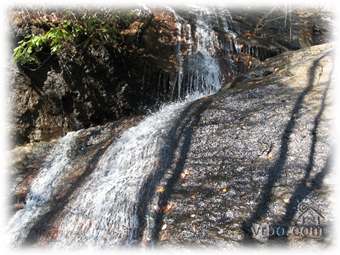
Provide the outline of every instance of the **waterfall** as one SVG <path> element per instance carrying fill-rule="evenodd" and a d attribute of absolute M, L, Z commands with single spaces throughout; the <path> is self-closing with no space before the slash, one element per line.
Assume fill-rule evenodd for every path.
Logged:
<path fill-rule="evenodd" d="M 76 138 L 79 131 L 77 132 L 70 132 L 62 138 L 59 141 L 52 150 L 44 162 L 41 170 L 32 183 L 30 190 L 27 196 L 25 208 L 17 211 L 10 221 L 8 228 L 10 244 L 20 245 L 24 242 L 33 226 L 45 215 L 51 210 L 51 203 L 57 193 L 61 187 L 59 185 L 63 185 L 63 178 L 70 169 L 70 164 L 71 158 L 70 156 L 76 145 Z"/>
<path fill-rule="evenodd" d="M 61 223 L 58 236 L 56 242 L 56 246 L 80 246 L 87 245 L 103 247 L 116 245 L 133 244 L 137 235 L 136 230 L 138 226 L 137 213 L 138 200 L 140 187 L 144 184 L 149 175 L 155 175 L 154 171 L 159 168 L 158 156 L 161 149 L 165 144 L 164 139 L 168 132 L 174 119 L 177 117 L 179 112 L 187 105 L 189 101 L 182 101 L 184 102 L 173 103 L 163 107 L 157 112 L 146 118 L 138 125 L 129 129 L 123 133 L 119 140 L 110 146 L 102 156 L 91 176 L 90 180 L 81 187 L 75 200 L 68 205 L 67 212 Z"/>
<path fill-rule="evenodd" d="M 178 90 L 177 93 L 177 97 L 179 98 L 181 97 L 181 93 L 183 74 L 183 58 L 181 50 L 182 32 L 182 25 L 179 21 L 178 23 L 178 16 L 174 13 L 175 17 L 177 21 L 176 24 L 177 34 L 177 38 L 176 56 L 178 64 L 177 82 L 177 86 Z"/>
<path fill-rule="evenodd" d="M 176 51 L 179 69 L 177 76 L 178 100 L 182 92 L 181 86 L 184 71 L 196 76 L 191 78 L 196 82 L 184 99 L 162 107 L 159 111 L 147 117 L 138 125 L 124 132 L 120 139 L 108 148 L 101 158 L 89 181 L 82 186 L 77 197 L 68 205 L 66 214 L 60 225 L 58 236 L 55 241 L 56 247 L 91 245 L 89 246 L 107 247 L 118 245 L 135 244 L 137 237 L 138 220 L 137 216 L 139 192 L 149 177 L 155 175 L 160 163 L 158 157 L 162 148 L 167 145 L 165 139 L 173 123 L 189 103 L 202 96 L 211 94 L 219 89 L 219 67 L 212 56 L 214 44 L 211 40 L 210 27 L 205 23 L 203 14 L 199 18 L 196 33 L 196 37 L 199 41 L 194 54 L 200 54 L 200 60 L 193 63 L 193 70 L 183 70 L 183 57 L 181 52 L 182 30 L 189 25 L 181 22 L 186 22 L 174 13 L 176 20 L 178 46 Z"/>
<path fill-rule="evenodd" d="M 208 21 L 209 13 L 207 9 L 195 9 L 197 20 L 193 29 L 188 22 L 173 11 L 176 18 L 178 48 L 176 52 L 179 70 L 177 76 L 177 90 L 178 96 L 175 102 L 163 106 L 156 112 L 148 116 L 136 126 L 127 130 L 104 152 L 90 176 L 79 188 L 63 210 L 63 216 L 58 226 L 58 233 L 52 244 L 57 247 L 81 246 L 110 247 L 116 245 L 130 245 L 137 242 L 137 229 L 139 225 L 137 214 L 140 189 L 157 171 L 161 167 L 159 157 L 162 148 L 167 145 L 165 139 L 173 124 L 179 117 L 181 112 L 193 101 L 202 97 L 216 92 L 220 87 L 220 73 L 219 66 L 215 57 L 215 49 L 218 45 L 218 40 Z M 61 139 L 46 161 L 46 165 L 36 178 L 29 193 L 25 209 L 21 210 L 13 217 L 10 225 L 13 231 L 14 241 L 24 240 L 29 231 L 40 218 L 50 210 L 49 203 L 53 198 L 55 188 L 62 179 L 63 174 L 68 171 L 69 159 L 68 155 L 73 143 L 76 133 L 70 133 Z M 189 50 L 186 56 L 182 55 L 182 41 L 190 41 Z"/>
<path fill-rule="evenodd" d="M 193 11 L 196 15 L 196 19 L 194 35 L 194 47 L 192 47 L 191 28 L 190 24 L 186 24 L 187 30 L 189 34 L 184 36 L 190 40 L 188 53 L 184 62 L 182 65 L 184 69 L 183 74 L 187 79 L 180 80 L 185 83 L 186 91 L 186 95 L 199 92 L 205 94 L 211 94 L 216 92 L 220 88 L 221 78 L 219 67 L 216 57 L 216 49 L 220 47 L 217 36 L 210 23 L 211 15 L 209 9 L 205 8 L 204 9 L 195 7 L 194 6 Z"/>

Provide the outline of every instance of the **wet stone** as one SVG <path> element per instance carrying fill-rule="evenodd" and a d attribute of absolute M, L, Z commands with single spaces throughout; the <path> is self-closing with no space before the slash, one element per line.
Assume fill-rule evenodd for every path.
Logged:
<path fill-rule="evenodd" d="M 329 236 L 310 237 L 306 236 L 289 235 L 283 238 L 276 236 L 258 236 L 251 232 L 250 226 L 257 224 L 272 227 L 276 226 L 293 227 L 300 226 L 304 211 L 298 207 L 304 204 L 322 216 L 321 226 L 332 224 L 328 197 L 331 188 L 323 183 L 323 178 L 328 175 L 327 164 L 331 153 L 330 144 L 330 101 L 328 88 L 333 61 L 327 52 L 332 45 L 322 45 L 295 52 L 287 53 L 266 61 L 263 73 L 256 78 L 262 81 L 258 87 L 249 88 L 247 81 L 235 84 L 234 88 L 223 90 L 212 97 L 212 102 L 202 114 L 193 134 L 189 151 L 183 169 L 190 169 L 190 176 L 185 183 L 177 182 L 168 202 L 177 203 L 176 209 L 163 216 L 163 222 L 171 222 L 172 227 L 166 230 L 167 240 L 159 240 L 158 245 L 194 244 L 199 245 L 227 245 L 252 241 L 267 245 L 278 240 L 291 246 L 298 246 L 312 242 L 328 242 Z M 289 69 L 291 73 L 288 81 L 284 72 L 275 72 L 265 76 L 267 68 L 274 68 L 288 57 L 291 64 L 285 64 L 282 70 Z M 310 76 L 319 76 L 321 80 L 309 79 Z M 228 191 L 223 192 L 223 187 L 228 187 Z M 195 218 L 195 228 L 191 227 Z M 316 68 L 315 64 L 323 67 Z"/>

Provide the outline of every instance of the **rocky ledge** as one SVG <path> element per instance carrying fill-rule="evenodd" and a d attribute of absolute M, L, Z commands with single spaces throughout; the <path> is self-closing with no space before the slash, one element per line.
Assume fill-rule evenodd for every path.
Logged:
<path fill-rule="evenodd" d="M 17 211 L 19 220 L 21 209 L 30 207 L 28 192 L 35 177 L 41 172 L 50 171 L 55 149 L 71 130 L 77 134 L 68 150 L 57 150 L 68 159 L 59 168 L 68 170 L 51 185 L 47 181 L 42 189 L 48 189 L 48 200 L 35 197 L 41 211 L 30 222 L 26 222 L 16 236 L 24 242 L 39 245 L 49 244 L 56 239 L 61 218 L 65 217 L 69 202 L 80 194 L 78 189 L 89 178 L 103 152 L 127 129 L 136 125 L 148 111 L 158 109 L 161 104 L 181 98 L 184 90 L 190 88 L 194 76 L 190 71 L 197 73 L 205 68 L 190 69 L 191 65 L 204 63 L 204 67 L 210 66 L 200 51 L 192 55 L 192 50 L 199 47 L 199 21 L 208 26 L 212 36 L 213 54 L 221 70 L 222 89 L 216 94 L 193 102 L 174 120 L 158 159 L 161 167 L 141 188 L 138 194 L 138 225 L 136 242 L 145 245 L 156 244 L 162 246 L 185 245 L 222 246 L 249 244 L 275 244 L 279 242 L 295 246 L 301 243 L 331 243 L 330 225 L 333 221 L 330 211 L 330 199 L 331 187 L 329 177 L 331 154 L 331 105 L 332 44 L 326 44 L 329 34 L 327 13 L 297 10 L 291 13 L 287 23 L 287 13 L 283 10 L 249 13 L 221 10 L 220 16 L 228 19 L 218 19 L 207 11 L 204 23 L 199 12 L 154 8 L 132 17 L 132 21 L 117 30 L 120 39 L 114 44 L 95 41 L 84 45 L 69 45 L 56 55 L 49 55 L 39 68 L 10 64 L 11 82 L 11 95 L 8 102 L 13 106 L 12 135 L 14 148 L 11 152 L 13 166 L 10 171 L 12 211 Z M 17 18 L 18 23 L 12 22 L 12 34 L 15 42 L 38 29 L 47 30 Z M 187 69 L 187 77 L 179 74 Z M 52 180 L 58 171 L 48 177 Z"/>
<path fill-rule="evenodd" d="M 173 124 L 169 136 L 168 153 L 159 159 L 169 167 L 158 173 L 159 184 L 148 184 L 147 191 L 142 190 L 140 195 L 145 203 L 139 211 L 140 229 L 140 241 L 145 245 L 155 244 L 161 246 L 196 245 L 226 247 L 244 244 L 275 244 L 279 242 L 296 246 L 306 242 L 328 244 L 331 240 L 330 226 L 333 220 L 330 211 L 330 183 L 331 139 L 330 135 L 331 115 L 331 77 L 333 65 L 332 44 L 325 44 L 301 50 L 287 52 L 269 59 L 231 82 L 215 95 L 203 98 L 190 104 Z M 126 129 L 137 124 L 142 118 L 136 117 L 78 131 L 77 141 L 72 149 L 70 172 L 56 187 L 51 201 L 47 206 L 48 213 L 29 232 L 27 241 L 43 245 L 52 240 L 57 232 L 58 219 L 63 216 L 62 212 L 70 199 L 77 194 L 76 190 L 91 173 L 102 153 Z M 26 196 L 33 178 L 44 166 L 44 160 L 57 141 L 47 142 L 32 143 L 17 147 L 11 151 L 14 166 L 11 171 L 12 185 L 10 192 L 13 203 L 12 211 L 25 207 Z"/>
<path fill-rule="evenodd" d="M 13 63 L 9 67 L 11 91 L 8 104 L 12 105 L 12 126 L 10 134 L 14 145 L 20 145 L 59 138 L 67 132 L 100 125 L 123 118 L 147 113 L 149 109 L 158 109 L 159 105 L 177 98 L 176 79 L 181 67 L 179 59 L 184 58 L 184 70 L 201 59 L 200 55 L 185 60 L 197 43 L 195 25 L 200 13 L 190 8 L 174 10 L 170 8 L 153 8 L 147 9 L 128 9 L 129 19 L 117 27 L 120 40 L 118 44 L 94 37 L 81 38 L 81 42 L 64 42 L 59 53 L 51 55 L 45 52 L 38 66 L 17 65 Z M 247 71 L 265 59 L 289 50 L 294 50 L 328 42 L 330 37 L 332 14 L 318 9 L 303 10 L 297 9 L 290 12 L 288 20 L 287 10 L 274 8 L 254 11 L 244 10 L 229 10 L 224 8 L 214 11 L 206 17 L 212 29 L 210 37 L 214 39 L 215 56 L 221 66 L 222 83 L 227 83 L 236 76 Z M 13 47 L 18 46 L 18 42 L 28 36 L 42 34 L 52 27 L 56 26 L 64 20 L 68 21 L 67 11 L 54 10 L 20 9 L 10 11 L 10 28 Z M 111 21 L 104 18 L 101 22 L 112 27 Z M 191 78 L 186 79 L 181 89 L 185 89 Z M 80 11 L 79 15 L 87 16 L 92 13 Z M 106 16 L 107 12 L 98 11 L 98 15 Z M 179 32 L 179 24 L 184 25 Z M 121 19 L 128 14 L 123 12 Z"/>
<path fill-rule="evenodd" d="M 330 112 L 331 78 L 333 65 L 331 45 L 325 44 L 293 52 L 289 52 L 267 60 L 260 66 L 239 78 L 215 95 L 193 103 L 190 107 L 192 121 L 173 155 L 180 155 L 174 158 L 174 167 L 165 174 L 161 186 L 156 189 L 157 198 L 151 202 L 150 214 L 154 220 L 149 222 L 143 241 L 157 240 L 160 246 L 185 245 L 204 245 L 222 246 L 257 243 L 262 244 L 274 244 L 278 242 L 296 246 L 302 243 L 329 243 L 332 218 L 329 207 L 331 188 L 329 178 L 331 155 L 331 147 L 330 126 L 332 117 Z"/>

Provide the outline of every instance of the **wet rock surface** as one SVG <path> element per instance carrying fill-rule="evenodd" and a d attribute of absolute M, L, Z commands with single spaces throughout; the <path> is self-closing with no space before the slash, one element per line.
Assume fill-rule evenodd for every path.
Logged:
<path fill-rule="evenodd" d="M 52 243 L 56 240 L 60 223 L 70 211 L 68 203 L 77 198 L 81 185 L 86 181 L 91 181 L 91 174 L 103 152 L 126 130 L 138 123 L 146 112 L 157 109 L 162 103 L 178 99 L 199 85 L 210 86 L 199 74 L 212 67 L 217 79 L 208 79 L 224 85 L 217 94 L 193 102 L 175 119 L 158 158 L 159 171 L 149 176 L 138 194 L 138 225 L 136 242 L 145 245 L 155 244 L 160 246 L 185 245 L 225 246 L 255 243 L 287 243 L 295 246 L 301 243 L 329 243 L 332 220 L 329 197 L 331 192 L 328 175 L 331 159 L 330 116 L 331 92 L 330 81 L 333 62 L 330 44 L 310 47 L 328 41 L 329 34 L 327 14 L 311 10 L 270 10 L 247 13 L 236 10 L 175 10 L 168 8 L 151 8 L 121 31 L 123 45 L 95 45 L 63 51 L 57 56 L 51 56 L 41 67 L 34 69 L 11 64 L 11 92 L 10 103 L 13 107 L 13 146 L 20 144 L 11 151 L 13 166 L 11 170 L 11 213 L 18 212 L 18 222 L 24 235 L 18 234 L 20 241 L 39 246 Z M 69 155 L 63 155 L 64 164 L 53 168 L 54 160 L 44 161 L 64 138 L 66 132 L 79 130 L 69 146 Z M 28 197 L 32 184 L 41 171 L 48 177 L 41 182 L 46 185 L 46 192 L 38 188 Z M 202 47 L 203 36 L 210 38 L 204 50 L 209 52 L 209 58 L 196 49 Z M 20 27 L 15 27 L 13 32 L 16 40 L 26 34 Z M 26 212 L 30 217 L 20 217 L 20 210 L 28 208 Z M 49 171 L 58 175 L 55 181 L 49 179 Z"/>
<path fill-rule="evenodd" d="M 172 8 L 150 8 L 142 11 L 128 26 L 120 29 L 123 44 L 119 45 L 103 44 L 86 44 L 86 41 L 74 46 L 66 44 L 58 55 L 46 56 L 40 66 L 34 68 L 12 64 L 9 71 L 11 75 L 11 96 L 9 104 L 13 105 L 13 127 L 11 134 L 14 144 L 22 145 L 29 142 L 46 141 L 60 137 L 67 132 L 98 125 L 124 117 L 147 113 L 147 109 L 155 109 L 161 104 L 177 97 L 176 81 L 178 80 L 177 74 L 180 70 L 178 54 L 185 58 L 190 50 L 197 47 L 195 28 L 198 13 L 190 9 L 176 10 L 181 17 L 175 17 Z M 291 49 L 297 49 L 328 41 L 330 23 L 327 12 L 276 9 L 270 10 L 245 12 L 241 10 L 222 9 L 212 9 L 208 15 L 209 23 L 213 30 L 212 36 L 217 38 L 214 44 L 216 55 L 222 70 L 222 79 L 225 84 L 234 79 L 238 74 L 246 72 L 264 59 Z M 42 33 L 46 26 L 33 24 L 29 14 L 22 21 L 15 11 L 11 20 L 11 34 L 14 45 L 27 35 Z M 32 10 L 32 17 L 39 17 L 43 20 L 50 16 L 42 12 Z M 179 32 L 175 23 L 176 19 L 187 20 Z M 184 76 L 182 90 L 186 89 L 185 84 L 189 84 L 193 78 Z M 183 61 L 185 65 L 193 65 L 192 60 Z M 57 19 L 61 13 L 51 19 Z M 194 57 L 200 59 L 199 55 Z"/>
<path fill-rule="evenodd" d="M 331 146 L 330 129 L 331 120 L 330 109 L 331 91 L 330 82 L 333 63 L 331 45 L 328 44 L 288 53 L 267 60 L 260 66 L 232 85 L 230 89 L 223 89 L 206 102 L 206 110 L 200 114 L 199 120 L 192 128 L 190 147 L 183 156 L 185 163 L 177 175 L 177 180 L 160 192 L 170 192 L 158 204 L 163 206 L 156 216 L 160 222 L 151 231 L 161 246 L 184 245 L 204 245 L 223 246 L 256 243 L 274 244 L 278 242 L 296 246 L 302 243 L 329 243 L 331 234 L 328 227 L 333 221 L 329 206 Z M 319 227 L 320 235 L 303 232 L 304 227 Z M 282 228 L 287 229 L 295 227 L 294 233 L 282 234 Z M 277 230 L 280 227 L 279 232 L 271 233 L 272 229 Z"/>
<path fill-rule="evenodd" d="M 167 11 L 155 9 L 153 13 L 146 13 L 139 16 L 129 27 L 120 29 L 122 45 L 115 45 L 102 43 L 85 45 L 87 41 L 75 46 L 66 45 L 59 54 L 47 56 L 38 67 L 11 64 L 9 68 L 10 77 L 11 95 L 9 102 L 12 106 L 13 120 L 13 127 L 11 134 L 14 144 L 22 145 L 29 142 L 46 141 L 60 137 L 67 132 L 100 125 L 126 117 L 144 114 L 153 107 L 157 107 L 160 103 L 169 100 L 171 96 L 169 82 L 175 78 L 175 58 L 176 32 L 173 15 Z M 30 23 L 30 17 L 20 21 L 20 14 L 13 14 L 13 19 L 11 23 L 11 34 L 15 43 L 28 35 L 43 31 L 45 28 Z M 32 17 L 43 16 L 44 12 L 33 12 Z"/>
<path fill-rule="evenodd" d="M 81 183 L 81 179 L 90 174 L 94 167 L 98 159 L 105 150 L 123 131 L 139 122 L 142 117 L 134 117 L 95 127 L 78 131 L 74 148 L 72 148 L 72 155 L 68 155 L 72 160 L 67 176 L 63 177 L 63 181 L 60 182 L 59 187 L 55 187 L 55 198 L 51 200 L 50 211 L 53 212 L 66 201 L 75 188 Z M 53 140 L 49 142 L 40 142 L 27 144 L 23 146 L 18 146 L 10 152 L 12 161 L 12 165 L 10 175 L 11 186 L 9 191 L 10 193 L 12 208 L 12 212 L 25 208 L 26 204 L 27 194 L 30 190 L 31 183 L 48 162 L 45 162 L 46 157 L 57 144 L 57 140 Z M 44 216 L 44 220 L 48 222 L 49 218 Z"/>
<path fill-rule="evenodd" d="M 56 141 L 52 141 L 48 142 L 44 142 L 27 144 L 23 146 L 18 146 L 14 149 L 10 151 L 12 165 L 10 175 L 10 183 L 11 185 L 9 190 L 11 198 L 13 205 L 14 205 L 12 209 L 16 210 L 21 209 L 25 206 L 25 199 L 31 183 L 34 178 L 37 174 L 42 166 L 44 160 L 53 146 L 54 146 Z"/>

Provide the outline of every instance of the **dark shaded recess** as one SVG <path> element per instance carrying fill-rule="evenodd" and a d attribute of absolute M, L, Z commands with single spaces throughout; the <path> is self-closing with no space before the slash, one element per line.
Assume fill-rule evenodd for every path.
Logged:
<path fill-rule="evenodd" d="M 80 51 L 81 61 L 70 61 L 66 63 L 63 74 L 64 79 L 68 85 L 69 89 L 72 91 L 79 91 L 79 95 L 74 101 L 73 109 L 74 107 L 80 113 L 77 117 L 82 123 L 86 127 L 93 125 L 103 124 L 105 121 L 112 120 L 116 118 L 114 109 L 109 109 L 113 106 L 112 97 L 111 97 L 114 93 L 115 82 L 113 78 L 114 74 L 113 64 L 109 62 L 107 66 L 98 61 L 100 57 L 96 57 L 91 54 L 85 49 Z M 93 107 L 90 112 L 87 106 L 83 104 L 88 102 L 92 103 Z M 104 94 L 102 90 L 109 96 L 104 98 Z"/>
<path fill-rule="evenodd" d="M 170 74 L 162 70 L 162 68 L 146 58 L 137 55 L 120 53 L 110 46 L 98 47 L 94 52 L 87 49 L 78 49 L 78 54 L 74 57 L 62 56 L 59 59 L 54 56 L 49 57 L 45 63 L 38 67 L 33 68 L 28 66 L 19 66 L 19 69 L 25 73 L 31 80 L 31 85 L 41 98 L 39 105 L 45 104 L 49 113 L 56 115 L 60 114 L 74 118 L 82 125 L 75 127 L 69 126 L 73 130 L 98 125 L 124 117 L 135 115 L 144 114 L 151 110 L 155 110 L 163 103 L 171 100 L 170 89 Z M 62 88 L 66 90 L 65 94 L 59 94 L 62 92 L 54 92 L 50 84 L 49 95 L 43 90 L 47 88 L 45 83 L 49 75 L 48 71 L 53 71 L 61 75 L 61 82 L 65 83 Z M 28 113 L 24 120 L 33 127 L 15 140 L 20 144 L 30 141 L 28 137 L 31 131 L 35 131 L 33 123 L 37 117 Z M 92 104 L 89 109 L 87 103 Z"/>
<path fill-rule="evenodd" d="M 38 53 L 39 65 L 18 65 L 19 70 L 27 75 L 31 82 L 25 85 L 31 86 L 37 93 L 39 102 L 34 109 L 35 115 L 28 113 L 22 119 L 23 123 L 18 123 L 19 129 L 25 130 L 15 138 L 15 144 L 23 144 L 31 141 L 33 132 L 38 129 L 49 134 L 48 127 L 36 127 L 34 123 L 40 115 L 45 119 L 58 120 L 63 119 L 62 126 L 57 126 L 64 132 L 100 125 L 126 117 L 144 114 L 158 109 L 161 104 L 171 99 L 170 92 L 171 80 L 173 75 L 166 68 L 172 65 L 168 63 L 168 54 L 172 51 L 171 46 L 165 45 L 158 51 L 150 47 L 150 42 L 144 38 L 150 26 L 155 26 L 153 14 L 143 19 L 144 23 L 137 35 L 132 38 L 121 38 L 120 45 L 114 45 L 100 41 L 91 41 L 88 37 L 79 38 L 71 44 L 66 43 L 60 52 L 56 55 L 50 55 L 50 50 L 46 48 Z M 36 29 L 35 25 L 28 24 L 24 27 L 17 27 L 13 26 L 11 32 L 12 48 L 18 45 L 19 41 Z M 55 138 L 53 133 L 49 138 Z M 136 47 L 140 50 L 136 52 Z"/>
<path fill-rule="evenodd" d="M 281 145 L 278 158 L 271 168 L 267 170 L 269 174 L 267 181 L 261 192 L 261 196 L 254 212 L 251 216 L 242 223 L 242 228 L 245 235 L 245 242 L 252 245 L 256 240 L 252 238 L 252 233 L 251 229 L 252 225 L 263 218 L 268 211 L 272 198 L 272 191 L 275 184 L 281 176 L 287 159 L 289 142 L 290 142 L 290 135 L 292 134 L 299 116 L 300 109 L 302 108 L 304 100 L 307 95 L 312 89 L 317 78 L 315 76 L 316 70 L 320 62 L 325 57 L 331 54 L 330 51 L 314 61 L 309 71 L 309 79 L 307 87 L 301 92 L 296 101 L 292 110 L 290 119 L 287 124 L 281 137 Z M 305 170 L 305 177 L 302 182 L 298 187 L 288 205 L 286 214 L 283 218 L 282 223 L 287 224 L 284 222 L 290 222 L 294 216 L 296 211 L 292 210 L 297 205 L 297 201 L 307 195 L 305 191 L 303 193 L 301 189 L 305 190 L 306 180 L 309 176 L 314 164 L 315 145 L 317 141 L 316 137 L 316 133 L 325 104 L 324 100 L 327 93 L 328 87 L 327 87 L 324 93 L 320 110 L 315 119 L 312 137 L 312 145 L 309 157 L 309 162 Z"/>
<path fill-rule="evenodd" d="M 17 144 L 21 144 L 28 143 L 29 141 L 29 134 L 34 131 L 34 123 L 38 116 L 38 112 L 34 110 L 27 110 L 19 119 L 18 121 L 19 125 L 24 125 L 28 127 L 24 129 L 23 128 L 24 132 L 23 133 L 19 132 L 16 133 L 14 138 L 14 142 Z M 39 102 L 38 107 L 40 103 L 41 102 Z"/>
<path fill-rule="evenodd" d="M 191 143 L 192 135 L 194 131 L 194 128 L 200 120 L 202 114 L 212 102 L 212 98 L 208 97 L 191 103 L 180 115 L 174 123 L 165 140 L 164 146 L 160 152 L 159 159 L 160 167 L 153 172 L 157 174 L 152 174 L 149 176 L 140 190 L 139 199 L 137 204 L 139 225 L 137 232 L 137 239 L 141 240 L 143 232 L 146 226 L 146 216 L 151 212 L 148 212 L 148 207 L 151 203 L 155 195 L 156 187 L 162 179 L 167 171 L 171 168 L 172 174 L 171 176 L 167 181 L 165 188 L 165 192 L 160 195 L 158 202 L 159 208 L 163 208 L 167 203 L 171 196 L 173 188 L 179 177 L 183 169 Z M 151 216 L 155 221 L 154 228 L 152 231 L 152 241 L 157 242 L 163 218 L 163 213 L 160 209 L 156 214 Z M 176 157 L 177 151 L 179 156 Z"/>
<path fill-rule="evenodd" d="M 38 66 L 27 65 L 23 65 L 17 64 L 19 70 L 21 71 L 28 76 L 31 80 L 31 87 L 41 96 L 44 94 L 42 90 L 45 82 L 48 76 L 48 72 L 53 69 L 54 70 L 58 73 L 61 72 L 57 57 L 53 55 L 49 55 L 46 50 L 39 53 L 38 57 L 42 63 Z"/>
<path fill-rule="evenodd" d="M 72 94 L 68 94 L 62 97 L 62 107 L 65 113 L 69 114 L 73 112 L 73 99 Z"/>

